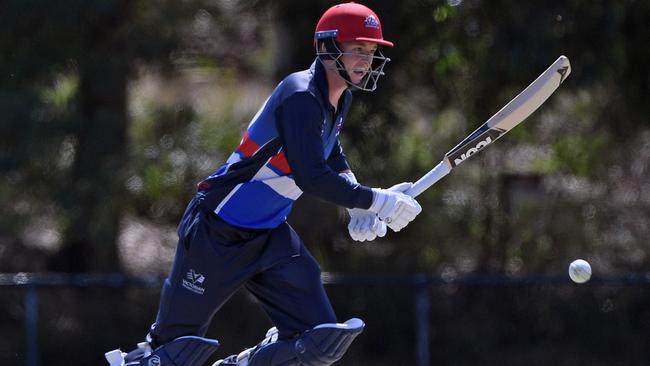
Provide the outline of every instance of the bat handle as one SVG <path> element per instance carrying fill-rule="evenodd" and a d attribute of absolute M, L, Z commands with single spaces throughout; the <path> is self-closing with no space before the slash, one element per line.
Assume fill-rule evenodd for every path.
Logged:
<path fill-rule="evenodd" d="M 448 174 L 451 170 L 450 164 L 443 160 L 437 165 L 417 181 L 413 185 L 409 190 L 405 192 L 408 196 L 415 197 L 419 195 L 424 191 Z"/>

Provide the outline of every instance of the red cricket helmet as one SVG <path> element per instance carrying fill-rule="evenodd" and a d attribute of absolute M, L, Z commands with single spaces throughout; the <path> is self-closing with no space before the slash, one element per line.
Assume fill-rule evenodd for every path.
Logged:
<path fill-rule="evenodd" d="M 332 6 L 322 15 L 316 27 L 314 41 L 317 56 L 320 61 L 329 63 L 334 60 L 334 65 L 325 66 L 337 70 L 339 74 L 353 90 L 375 91 L 379 77 L 384 75 L 383 68 L 390 59 L 384 56 L 379 48 L 372 55 L 367 55 L 370 59 L 370 66 L 365 75 L 360 81 L 354 83 L 341 59 L 345 54 L 338 45 L 344 42 L 370 42 L 382 46 L 392 47 L 393 43 L 383 39 L 382 31 L 378 16 L 370 9 L 363 5 L 351 2 Z M 353 56 L 360 56 L 356 52 Z"/>
<path fill-rule="evenodd" d="M 315 39 L 320 39 L 330 37 L 335 37 L 336 42 L 344 42 L 357 41 L 377 43 L 378 45 L 392 47 L 395 45 L 391 42 L 383 39 L 381 24 L 378 17 L 372 10 L 365 6 L 354 2 L 350 2 L 333 6 L 326 11 L 321 17 L 316 27 L 315 34 Z"/>

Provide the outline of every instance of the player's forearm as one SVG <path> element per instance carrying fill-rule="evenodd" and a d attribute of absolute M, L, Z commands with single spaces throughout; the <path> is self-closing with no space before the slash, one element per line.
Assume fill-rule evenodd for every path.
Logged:
<path fill-rule="evenodd" d="M 362 185 L 349 183 L 348 181 L 330 170 L 326 168 L 328 170 L 318 174 L 301 172 L 301 169 L 294 170 L 294 179 L 299 188 L 305 193 L 312 195 L 329 202 L 349 208 L 358 208 L 367 209 L 371 205 L 373 197 L 372 190 L 368 187 Z"/>

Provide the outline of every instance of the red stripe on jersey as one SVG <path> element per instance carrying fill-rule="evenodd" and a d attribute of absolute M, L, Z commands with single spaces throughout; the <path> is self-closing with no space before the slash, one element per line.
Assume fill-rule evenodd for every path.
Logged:
<path fill-rule="evenodd" d="M 253 155 L 259 148 L 260 146 L 252 140 L 249 136 L 247 130 L 244 135 L 241 143 L 237 150 L 241 152 L 242 153 L 244 157 L 249 157 Z"/>
<path fill-rule="evenodd" d="M 291 173 L 291 169 L 286 158 L 285 154 L 281 150 L 281 152 L 277 154 L 270 159 L 269 164 L 275 168 L 281 171 L 285 174 L 289 174 Z"/>

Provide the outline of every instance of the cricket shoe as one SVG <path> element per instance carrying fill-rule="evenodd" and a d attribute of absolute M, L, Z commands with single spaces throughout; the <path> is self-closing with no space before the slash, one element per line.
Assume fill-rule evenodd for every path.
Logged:
<path fill-rule="evenodd" d="M 214 363 L 213 366 L 234 366 L 238 365 L 237 360 L 237 355 L 231 355 L 224 359 L 219 360 Z"/>
<path fill-rule="evenodd" d="M 105 356 L 110 366 L 138 366 L 203 365 L 212 354 L 218 348 L 219 344 L 217 340 L 194 336 L 182 336 L 160 346 L 153 350 L 149 342 L 143 342 L 138 344 L 138 348 L 128 353 L 125 353 L 118 349 L 106 353 Z"/>
<path fill-rule="evenodd" d="M 225 358 L 226 359 L 219 360 L 211 366 L 248 366 L 249 357 L 254 349 L 255 348 L 251 348 L 244 351 L 237 355 L 232 355 Z"/>
<path fill-rule="evenodd" d="M 266 333 L 264 340 L 254 347 L 249 348 L 236 355 L 232 355 L 225 358 L 226 359 L 219 360 L 211 366 L 248 366 L 249 361 L 252 355 L 257 349 L 269 344 L 277 341 L 279 336 L 279 330 L 275 327 L 271 327 Z"/>
<path fill-rule="evenodd" d="M 127 353 L 123 352 L 118 349 L 105 353 L 105 357 L 108 362 L 110 366 L 119 366 L 140 365 L 140 360 L 151 355 L 152 349 L 149 342 L 142 342 L 137 344 L 137 348 Z"/>

